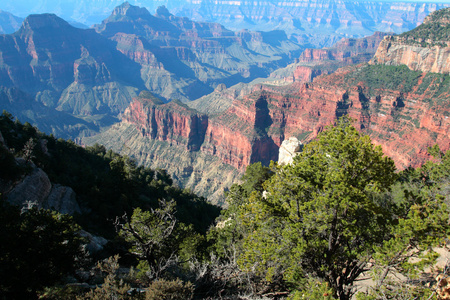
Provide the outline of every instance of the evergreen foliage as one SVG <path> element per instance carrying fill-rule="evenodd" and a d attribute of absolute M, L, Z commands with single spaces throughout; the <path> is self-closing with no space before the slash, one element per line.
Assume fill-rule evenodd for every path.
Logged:
<path fill-rule="evenodd" d="M 388 290 L 394 298 L 406 291 L 412 295 L 426 295 L 431 289 L 396 281 L 396 285 L 404 289 L 393 289 L 392 274 L 400 274 L 413 281 L 426 267 L 433 264 L 437 256 L 432 247 L 442 244 L 448 232 L 448 212 L 443 198 L 439 193 L 416 186 L 415 179 L 423 183 L 424 170 L 417 171 L 413 174 L 396 173 L 393 161 L 383 155 L 380 147 L 374 147 L 368 136 L 361 136 L 351 124 L 350 119 L 342 118 L 335 127 L 330 127 L 304 148 L 291 165 L 283 166 L 272 165 L 274 175 L 263 184 L 264 194 L 259 187 L 249 194 L 241 186 L 234 186 L 227 197 L 231 207 L 222 212 L 221 220 L 226 219 L 224 229 L 216 228 L 209 233 L 215 238 L 218 253 L 228 242 L 228 248 L 239 249 L 238 261 L 243 271 L 261 276 L 261 290 L 268 291 L 268 287 L 276 285 L 277 289 L 299 290 L 292 297 L 300 299 L 322 292 L 332 298 L 350 299 L 356 291 L 354 283 L 361 274 L 369 271 L 376 283 L 366 294 L 359 293 L 360 299 L 379 299 Z M 446 169 L 444 160 L 438 165 Z M 432 169 L 440 167 L 432 163 Z"/>
<path fill-rule="evenodd" d="M 421 74 L 420 72 L 410 70 L 407 66 L 403 65 L 399 66 L 390 66 L 381 64 L 377 65 L 369 65 L 367 64 L 358 69 L 354 72 L 350 73 L 345 76 L 345 81 L 348 86 L 357 86 L 359 82 L 365 82 L 370 89 L 378 90 L 377 89 L 397 90 L 401 92 L 410 92 L 415 85 L 416 85 Z"/>
<path fill-rule="evenodd" d="M 13 161 L 14 156 L 28 157 L 37 166 L 43 169 L 48 175 L 52 182 L 71 187 L 75 191 L 77 198 L 83 209 L 83 214 L 76 217 L 76 221 L 86 230 L 111 238 L 115 235 L 113 222 L 117 216 L 122 216 L 125 211 L 130 215 L 135 207 L 140 207 L 146 210 L 158 207 L 158 199 L 175 199 L 177 206 L 177 218 L 187 224 L 192 224 L 197 231 L 204 233 L 218 214 L 220 209 L 210 204 L 204 199 L 172 185 L 172 180 L 165 170 L 153 170 L 141 166 L 137 166 L 135 162 L 126 156 L 122 156 L 100 145 L 83 148 L 77 145 L 72 141 L 67 141 L 43 134 L 27 123 L 23 124 L 14 119 L 6 111 L 0 117 L 0 131 L 12 153 L 0 146 L 0 163 L 7 171 L 1 175 L 7 179 L 11 180 L 26 172 Z M 35 145 L 32 153 L 26 149 L 30 148 L 31 144 Z"/>
<path fill-rule="evenodd" d="M 291 299 L 349 299 L 357 292 L 356 299 L 373 299 L 436 298 L 436 290 L 419 283 L 424 269 L 434 264 L 438 256 L 432 248 L 443 244 L 449 232 L 447 204 L 450 200 L 450 152 L 443 153 L 436 145 L 428 150 L 435 158 L 420 168 L 396 172 L 393 161 L 383 155 L 380 147 L 373 146 L 369 137 L 361 135 L 351 124 L 352 120 L 344 117 L 305 147 L 291 165 L 281 166 L 274 163 L 268 168 L 259 163 L 248 166 L 240 184 L 233 185 L 227 195 L 227 208 L 220 211 L 205 200 L 174 186 L 167 172 L 137 166 L 131 159 L 119 155 L 99 145 L 83 148 L 70 141 L 59 140 L 43 134 L 28 124 L 22 124 L 5 112 L 0 118 L 0 130 L 7 146 L 0 145 L 1 187 L 21 178 L 37 166 L 43 169 L 54 182 L 73 187 L 84 213 L 73 218 L 50 211 L 31 209 L 22 211 L 3 202 L 0 212 L 0 281 L 1 299 L 19 297 L 36 298 L 39 293 L 43 299 L 143 299 L 177 299 L 233 297 L 245 295 L 256 297 L 287 297 Z M 117 240 L 108 247 L 111 253 L 126 253 L 128 266 L 137 266 L 138 272 L 130 271 L 127 276 L 119 273 L 119 257 L 115 256 L 100 262 L 97 267 L 103 275 L 103 284 L 86 291 L 64 285 L 64 277 L 76 270 L 81 240 L 75 234 L 80 228 L 74 220 L 86 229 Z M 363 273 L 375 282 L 365 292 L 357 291 L 355 283 Z M 146 287 L 147 293 L 133 293 Z M 395 279 L 394 275 L 401 275 L 404 280 Z M 216 217 L 216 226 L 210 226 Z M 112 230 L 115 218 L 116 231 Z"/>
<path fill-rule="evenodd" d="M 446 42 L 450 40 L 450 11 L 447 7 L 447 9 L 441 9 L 434 12 L 428 16 L 429 21 L 409 31 L 403 33 L 398 36 L 404 39 L 401 39 L 405 42 L 412 45 L 419 45 L 423 47 L 431 47 L 437 45 L 446 47 Z"/>
<path fill-rule="evenodd" d="M 0 200 L 0 299 L 36 299 L 38 291 L 42 290 L 46 287 L 54 285 L 63 281 L 64 277 L 77 269 L 76 260 L 82 257 L 81 248 L 81 239 L 75 234 L 79 229 L 70 216 L 60 214 L 52 211 L 32 209 L 23 211 Z"/>

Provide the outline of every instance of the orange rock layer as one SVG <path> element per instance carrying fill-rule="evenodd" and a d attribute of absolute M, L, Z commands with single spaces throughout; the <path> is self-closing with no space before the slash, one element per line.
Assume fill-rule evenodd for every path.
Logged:
<path fill-rule="evenodd" d="M 375 144 L 382 146 L 384 153 L 394 159 L 398 168 L 417 167 L 429 159 L 427 148 L 437 143 L 444 150 L 450 149 L 450 112 L 447 104 L 448 94 L 440 94 L 439 104 L 429 102 L 427 91 L 433 89 L 432 85 L 424 92 L 418 90 L 427 74 L 422 74 L 409 93 L 393 90 L 370 88 L 362 81 L 355 85 L 346 82 L 348 76 L 362 65 L 341 69 L 332 75 L 319 77 L 314 83 L 294 83 L 288 86 L 261 86 L 251 94 L 235 100 L 229 109 L 217 116 L 206 116 L 175 103 L 159 105 L 144 103 L 142 99 L 137 99 L 129 108 L 125 114 L 126 121 L 135 124 L 143 134 L 153 139 L 164 140 L 184 145 L 193 151 L 201 151 L 218 157 L 225 163 L 241 169 L 254 162 L 261 161 L 266 164 L 271 160 L 277 160 L 278 149 L 284 139 L 295 136 L 304 142 L 311 140 L 328 125 L 333 124 L 337 118 L 345 114 L 355 119 L 355 125 L 361 132 L 370 136 Z"/>

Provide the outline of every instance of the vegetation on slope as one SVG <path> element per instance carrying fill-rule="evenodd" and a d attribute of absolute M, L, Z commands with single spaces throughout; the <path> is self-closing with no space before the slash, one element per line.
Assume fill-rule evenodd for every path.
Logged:
<path fill-rule="evenodd" d="M 423 47 L 429 47 L 437 45 L 442 46 L 446 46 L 447 42 L 445 41 L 450 41 L 450 9 L 447 8 L 436 11 L 429 15 L 423 24 L 409 31 L 403 33 L 398 36 L 405 42 L 412 45 L 419 45 Z"/>
<path fill-rule="evenodd" d="M 356 292 L 355 284 L 361 274 L 371 277 L 375 283 L 367 292 L 358 294 L 358 299 L 380 299 L 383 295 L 389 299 L 423 298 L 436 299 L 435 290 L 414 283 L 426 266 L 433 265 L 437 256 L 431 247 L 444 243 L 448 228 L 448 213 L 443 191 L 439 189 L 447 185 L 445 162 L 450 156 L 441 154 L 444 158 L 440 164 L 430 162 L 422 169 L 395 173 L 393 161 L 382 154 L 380 147 L 373 147 L 368 136 L 362 136 L 345 120 L 341 120 L 340 124 L 320 134 L 316 140 L 305 146 L 292 165 L 282 166 L 273 165 L 273 175 L 269 179 L 249 193 L 246 187 L 247 183 L 233 186 L 228 197 L 230 205 L 220 218 L 224 228 L 216 227 L 210 234 L 224 259 L 230 261 L 230 257 L 237 257 L 236 265 L 245 276 L 252 274 L 252 285 L 265 293 L 291 294 L 292 299 L 317 299 L 317 295 L 328 295 L 323 299 L 350 299 Z M 406 280 L 394 280 L 394 275 L 402 274 Z M 261 170 L 255 176 L 259 178 L 265 173 Z M 431 180 L 430 174 L 439 174 Z"/>
<path fill-rule="evenodd" d="M 366 64 L 354 70 L 356 71 L 350 73 L 345 76 L 345 83 L 349 86 L 355 86 L 360 82 L 364 82 L 366 86 L 367 86 L 374 90 L 380 89 L 387 90 L 397 90 L 401 92 L 410 92 L 417 83 L 421 73 L 416 71 L 412 71 L 405 65 L 398 66 L 378 65 L 370 65 Z"/>
<path fill-rule="evenodd" d="M 111 220 L 125 212 L 131 213 L 134 207 L 141 207 L 147 209 L 158 207 L 158 199 L 176 199 L 177 205 L 177 215 L 182 221 L 194 225 L 200 232 L 205 232 L 218 212 L 218 208 L 207 203 L 205 199 L 172 185 L 172 180 L 165 170 L 154 170 L 138 166 L 129 158 L 120 155 L 99 145 L 83 148 L 71 141 L 67 141 L 43 134 L 27 123 L 23 124 L 14 120 L 10 114 L 4 113 L 0 118 L 0 131 L 12 153 L 6 154 L 9 159 L 2 162 L 2 168 L 13 174 L 20 173 L 20 166 L 12 165 L 11 156 L 23 157 L 26 144 L 30 141 L 32 145 L 33 163 L 45 171 L 52 182 L 71 187 L 77 195 L 77 200 L 85 210 L 77 221 L 87 229 L 109 236 L 114 232 Z M 43 143 L 46 147 L 39 147 Z M 197 215 L 188 215 L 192 212 Z"/>
<path fill-rule="evenodd" d="M 107 232 L 105 218 L 115 219 L 115 241 L 104 255 L 120 253 L 125 260 L 116 255 L 101 261 L 95 267 L 76 250 L 80 242 L 76 234 L 78 227 L 70 218 L 42 210 L 22 212 L 5 204 L 0 219 L 1 257 L 14 259 L 1 259 L 0 278 L 8 278 L 14 268 L 28 261 L 22 254 L 33 248 L 46 253 L 41 243 L 43 238 L 52 246 L 47 250 L 67 252 L 66 260 L 58 261 L 59 256 L 43 257 L 40 265 L 30 262 L 22 269 L 26 274 L 36 272 L 37 268 L 51 279 L 41 282 L 31 277 L 29 299 L 38 296 L 44 299 L 183 299 L 228 298 L 246 295 L 254 297 L 285 297 L 292 299 L 349 299 L 357 292 L 357 299 L 379 299 L 383 296 L 392 299 L 418 298 L 437 299 L 437 288 L 432 281 L 423 277 L 425 268 L 435 264 L 437 257 L 433 247 L 444 244 L 449 231 L 447 210 L 450 167 L 450 153 L 441 153 L 437 146 L 429 150 L 437 159 L 416 170 L 410 169 L 396 174 L 392 159 L 384 156 L 380 147 L 373 146 L 369 137 L 360 135 L 345 117 L 334 127 L 330 127 L 304 148 L 291 165 L 264 167 L 259 163 L 249 166 L 240 184 L 233 185 L 227 196 L 228 205 L 208 230 L 217 209 L 191 194 L 171 186 L 169 177 L 162 171 L 155 171 L 135 166 L 130 160 L 108 151 L 99 146 L 83 149 L 72 143 L 47 137 L 28 125 L 13 121 L 10 115 L 4 113 L 0 120 L 0 129 L 9 147 L 22 150 L 2 150 L 0 161 L 2 169 L 12 170 L 2 180 L 17 179 L 27 173 L 27 166 L 17 171 L 14 156 L 23 156 L 48 172 L 52 179 L 65 184 L 72 184 L 83 204 L 85 214 L 74 218 L 83 226 Z M 2 296 L 14 293 L 25 279 L 19 275 L 1 283 Z M 367 291 L 358 291 L 355 285 L 362 274 L 375 282 Z M 25 247 L 5 240 L 18 232 L 31 242 Z M 48 153 L 26 145 L 30 138 L 37 143 L 47 138 Z M 72 281 L 83 282 L 90 285 L 69 285 L 64 274 L 72 274 Z M 78 274 L 84 269 L 97 276 L 82 279 Z M 121 264 L 137 268 L 124 273 L 119 272 Z M 52 263 L 60 266 L 49 273 L 44 273 Z M 72 242 L 60 244 L 61 237 Z M 405 280 L 394 279 L 400 273 Z M 27 223 L 29 219 L 37 219 L 36 223 Z M 428 282 L 432 285 L 417 284 L 422 281 Z M 445 281 L 448 276 L 440 270 Z"/>

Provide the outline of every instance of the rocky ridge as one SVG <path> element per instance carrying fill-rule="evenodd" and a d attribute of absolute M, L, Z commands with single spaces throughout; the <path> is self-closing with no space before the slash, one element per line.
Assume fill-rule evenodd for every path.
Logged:
<path fill-rule="evenodd" d="M 330 45 L 346 35 L 356 37 L 369 35 L 376 31 L 400 33 L 412 29 L 422 22 L 429 13 L 448 6 L 446 3 L 363 1 L 306 0 L 298 1 L 223 1 L 219 2 L 210 0 L 192 1 L 148 1 L 128 0 L 133 5 L 145 6 L 151 13 L 156 12 L 159 6 L 164 5 L 176 16 L 189 18 L 198 22 L 217 22 L 230 29 L 237 30 L 245 29 L 265 31 L 275 30 L 283 30 L 299 43 L 312 45 L 319 48 Z M 25 0 L 2 0 L 1 8 L 20 16 L 36 13 L 50 12 L 57 13 L 64 18 L 73 20 L 90 25 L 98 23 L 108 17 L 110 12 L 124 0 L 98 1 L 86 1 L 68 0 L 63 2 L 54 0 L 36 0 L 32 6 Z"/>
<path fill-rule="evenodd" d="M 282 79 L 285 83 L 298 82 L 312 82 L 315 77 L 332 73 L 343 66 L 370 61 L 377 50 L 378 46 L 385 36 L 391 36 L 387 33 L 377 32 L 370 36 L 358 39 L 352 38 L 343 38 L 333 46 L 328 48 L 318 49 L 308 48 L 304 50 L 296 62 L 284 68 L 279 69 L 270 74 L 270 78 Z"/>
<path fill-rule="evenodd" d="M 23 19 L 0 9 L 0 34 L 9 34 L 14 32 L 19 29 Z"/>
<path fill-rule="evenodd" d="M 2 101 L 2 105 L 11 107 L 11 112 L 20 119 L 50 130 L 45 130 L 61 136 L 74 138 L 78 136 L 89 135 L 117 121 L 118 116 L 141 90 L 149 90 L 164 100 L 177 99 L 185 102 L 199 98 L 211 92 L 221 83 L 228 85 L 249 81 L 256 77 L 267 75 L 273 70 L 288 63 L 301 52 L 301 47 L 288 39 L 286 35 L 277 32 L 269 33 L 243 31 L 233 32 L 216 23 L 201 23 L 174 16 L 163 6 L 153 16 L 144 8 L 125 3 L 115 8 L 110 17 L 93 29 L 78 29 L 53 14 L 31 15 L 25 19 L 20 30 L 12 34 L 0 35 L 0 88 L 7 90 L 15 89 L 26 95 L 23 99 L 15 97 L 20 93 L 9 93 Z M 69 122 L 47 125 L 47 116 L 58 116 L 62 113 L 68 115 Z M 38 114 L 15 105 L 24 99 L 30 100 L 28 106 L 39 106 Z"/>
<path fill-rule="evenodd" d="M 393 66 L 406 65 L 410 69 L 415 71 L 439 73 L 448 74 L 450 71 L 449 65 L 450 61 L 450 9 L 443 9 L 432 14 L 425 19 L 423 24 L 408 32 L 397 36 L 390 36 L 384 38 L 371 62 L 373 64 L 395 65 Z"/>
<path fill-rule="evenodd" d="M 201 117 L 208 120 L 205 135 L 198 139 L 204 143 L 193 152 L 205 154 L 218 159 L 225 165 L 231 166 L 241 172 L 250 163 L 260 161 L 266 164 L 271 160 L 277 160 L 278 150 L 284 140 L 293 137 L 304 143 L 312 139 L 327 126 L 334 123 L 339 116 L 348 115 L 356 120 L 354 125 L 364 133 L 369 135 L 375 144 L 381 145 L 385 154 L 393 158 L 399 169 L 419 166 L 428 159 L 427 148 L 437 143 L 443 151 L 449 149 L 450 141 L 449 104 L 450 78 L 448 74 L 432 73 L 431 67 L 425 72 L 412 70 L 405 66 L 372 63 L 344 67 L 332 74 L 315 78 L 313 83 L 295 82 L 287 85 L 257 84 L 252 87 L 252 93 L 235 98 L 224 110 Z M 188 147 L 188 131 L 169 133 L 170 140 L 164 140 L 167 146 L 175 141 L 187 151 Z M 126 120 L 127 125 L 150 133 L 153 125 L 148 122 L 139 122 L 149 113 L 144 113 L 143 117 Z M 174 116 L 182 116 L 178 111 L 186 109 L 179 108 L 166 115 L 166 123 Z M 110 140 L 106 145 L 114 148 L 116 143 L 113 136 L 105 133 L 103 141 L 107 135 Z M 141 113 L 131 106 L 128 115 L 137 115 Z M 378 52 L 385 46 L 379 45 Z M 224 89 L 216 92 L 224 94 Z M 180 119 L 179 124 L 187 124 Z M 150 138 L 147 143 L 155 143 Z M 134 102 L 142 102 L 141 98 Z M 128 152 L 135 155 L 136 151 Z"/>

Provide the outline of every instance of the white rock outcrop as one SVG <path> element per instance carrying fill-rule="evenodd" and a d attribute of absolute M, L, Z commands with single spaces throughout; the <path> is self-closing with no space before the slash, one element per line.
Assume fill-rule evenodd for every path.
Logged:
<path fill-rule="evenodd" d="M 279 152 L 278 164 L 281 165 L 291 164 L 293 162 L 293 158 L 301 151 L 302 147 L 302 143 L 295 137 L 291 137 L 288 139 L 283 141 L 280 147 Z"/>

